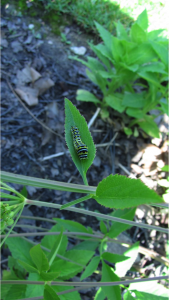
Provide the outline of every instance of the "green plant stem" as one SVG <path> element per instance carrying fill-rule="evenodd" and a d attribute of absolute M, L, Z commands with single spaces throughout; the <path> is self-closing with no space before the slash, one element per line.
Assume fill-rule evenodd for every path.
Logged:
<path fill-rule="evenodd" d="M 96 194 L 96 187 L 73 184 L 56 181 L 49 180 L 32 177 L 20 175 L 2 171 L 1 174 L 1 178 L 3 181 L 15 183 L 19 184 L 32 186 L 57 190 L 73 192 L 86 193 Z"/>
<path fill-rule="evenodd" d="M 168 279 L 168 276 L 158 276 L 156 277 L 147 278 L 141 279 L 129 280 L 125 281 L 107 282 L 69 282 L 55 281 L 51 282 L 51 285 L 60 286 L 72 286 L 89 287 L 93 287 L 110 286 L 114 286 L 122 284 L 127 285 L 131 283 L 142 282 L 153 281 L 157 281 L 165 279 Z M 46 283 L 43 281 L 36 281 L 18 280 L 1 280 L 0 283 L 3 284 L 20 284 L 25 285 L 23 284 L 36 285 L 43 285 Z"/>
<path fill-rule="evenodd" d="M 146 228 L 150 230 L 152 230 L 154 229 L 161 232 L 168 233 L 168 230 L 164 228 L 157 226 L 150 225 L 139 222 L 141 223 L 139 223 L 132 221 L 127 220 L 102 214 L 82 209 L 71 207 L 67 208 L 64 209 L 66 210 L 73 211 L 79 213 L 93 216 L 97 218 L 101 218 L 107 220 L 114 221 L 120 223 L 128 224 L 134 226 L 136 226 L 142 228 Z M 27 198 L 26 203 L 27 204 L 32 205 L 49 207 L 61 209 L 61 205 L 52 203 L 45 202 L 33 200 L 28 200 Z"/>

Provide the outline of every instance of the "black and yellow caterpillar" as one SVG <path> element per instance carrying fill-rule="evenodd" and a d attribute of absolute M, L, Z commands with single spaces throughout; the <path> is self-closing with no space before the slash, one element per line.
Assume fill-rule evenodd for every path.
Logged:
<path fill-rule="evenodd" d="M 72 125 L 71 130 L 73 137 L 73 144 L 76 151 L 81 161 L 82 160 L 87 159 L 88 157 L 88 148 L 82 141 L 80 135 L 79 130 L 76 126 L 73 126 Z"/>

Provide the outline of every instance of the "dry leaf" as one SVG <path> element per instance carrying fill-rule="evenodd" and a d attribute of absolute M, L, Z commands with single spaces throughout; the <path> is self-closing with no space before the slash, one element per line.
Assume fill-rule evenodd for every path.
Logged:
<path fill-rule="evenodd" d="M 37 95 L 38 97 L 38 90 L 34 88 L 26 87 L 22 87 L 15 89 L 16 92 L 21 98 L 23 100 L 30 106 L 33 106 L 38 104 L 38 100 Z"/>
<path fill-rule="evenodd" d="M 17 77 L 18 83 L 17 81 L 17 86 L 24 85 L 25 85 L 25 83 L 33 82 L 40 78 L 41 76 L 41 74 L 39 73 L 34 69 L 28 66 L 26 67 L 20 71 L 17 72 Z"/>
<path fill-rule="evenodd" d="M 38 89 L 38 95 L 41 95 L 42 94 L 51 87 L 54 86 L 54 82 L 49 78 L 41 78 L 37 80 L 34 85 L 35 88 Z"/>

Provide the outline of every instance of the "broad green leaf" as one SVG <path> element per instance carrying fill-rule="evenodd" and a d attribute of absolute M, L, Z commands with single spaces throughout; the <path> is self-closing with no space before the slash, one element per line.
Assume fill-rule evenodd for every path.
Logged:
<path fill-rule="evenodd" d="M 139 248 L 139 242 L 134 243 L 128 250 L 123 253 L 124 256 L 128 256 L 129 258 L 126 260 L 125 261 L 116 263 L 115 268 L 116 271 L 115 272 L 119 277 L 123 277 L 125 276 L 127 271 L 130 270 L 130 269 L 134 263 L 137 257 Z"/>
<path fill-rule="evenodd" d="M 164 203 L 163 199 L 159 196 L 152 190 L 151 190 L 139 179 L 133 179 L 120 175 L 110 175 L 101 181 L 98 185 L 96 191 L 96 195 L 95 200 L 100 204 L 110 208 L 118 208 L 122 209 L 131 207 L 135 207 L 142 204 L 159 203 Z"/>
<path fill-rule="evenodd" d="M 37 269 L 33 266 L 25 262 L 20 260 L 19 258 L 18 261 L 23 267 L 24 267 L 27 272 L 32 273 L 39 273 Z"/>
<path fill-rule="evenodd" d="M 58 272 L 49 272 L 47 273 L 43 271 L 41 272 L 40 273 L 40 278 L 41 276 L 42 280 L 47 281 L 52 281 L 56 279 L 58 277 L 60 273 Z"/>
<path fill-rule="evenodd" d="M 52 265 L 50 269 L 52 273 L 55 272 L 59 272 L 59 274 L 58 278 L 61 280 L 67 280 L 73 277 L 83 270 L 83 266 L 78 265 L 61 259 L 57 259 Z"/>
<path fill-rule="evenodd" d="M 15 273 L 16 275 L 17 273 L 17 276 L 21 279 L 25 277 L 26 273 L 25 274 L 25 269 L 19 264 L 17 259 L 13 258 L 12 256 L 8 256 L 8 266 L 11 270 L 14 269 Z"/>
<path fill-rule="evenodd" d="M 65 220 L 57 218 L 54 218 L 55 222 L 56 221 L 67 230 L 71 232 L 75 231 L 76 232 L 80 232 L 89 233 L 85 226 L 84 226 L 81 224 L 77 222 L 69 220 Z"/>
<path fill-rule="evenodd" d="M 95 73 L 99 73 L 101 71 L 105 71 L 105 66 L 104 68 L 103 64 L 100 63 L 99 60 L 98 60 L 95 58 L 88 56 L 88 60 L 87 65 L 91 70 L 97 72 Z"/>
<path fill-rule="evenodd" d="M 107 57 L 108 55 L 108 59 L 109 57 L 107 51 L 107 49 L 103 44 L 99 44 L 95 46 L 93 44 L 89 43 L 90 48 L 93 50 L 98 57 L 103 63 L 107 68 L 109 70 L 111 70 L 109 59 L 108 60 Z M 105 53 L 106 55 L 104 55 L 104 51 Z"/>
<path fill-rule="evenodd" d="M 61 300 L 81 300 L 80 294 L 76 291 L 72 292 L 66 294 L 60 295 L 59 296 Z M 52 289 L 57 293 L 64 291 L 65 291 L 75 288 L 70 286 L 69 287 L 63 286 L 52 286 Z"/>
<path fill-rule="evenodd" d="M 163 285 L 159 284 L 155 281 L 147 281 L 149 282 L 144 282 L 134 283 L 130 284 L 129 289 L 130 291 L 135 290 L 146 293 L 152 292 L 150 293 L 152 294 L 159 297 L 160 300 L 164 300 L 163 297 L 168 297 L 168 289 L 166 289 Z"/>
<path fill-rule="evenodd" d="M 158 62 L 152 62 L 152 63 L 145 65 L 139 67 L 138 73 L 141 72 L 152 72 L 168 74 L 167 73 L 165 70 L 165 66 L 164 63 Z"/>
<path fill-rule="evenodd" d="M 163 300 L 168 300 L 168 297 L 160 297 L 159 299 L 159 296 L 151 294 L 151 293 L 147 293 L 134 290 L 134 294 L 135 294 L 138 300 L 146 300 L 144 299 L 149 300 L 160 300 L 158 299 Z M 151 292 L 151 290 L 149 291 Z M 133 299 L 135 299 L 134 297 Z"/>
<path fill-rule="evenodd" d="M 31 257 L 39 272 L 43 271 L 47 271 L 49 268 L 49 263 L 47 258 L 40 246 L 40 244 L 37 245 L 32 248 L 31 247 L 30 253 Z"/>
<path fill-rule="evenodd" d="M 122 44 L 120 40 L 117 38 L 113 36 L 112 37 L 112 52 L 113 60 L 114 58 L 115 62 L 118 62 L 122 60 L 123 56 L 125 53 L 125 49 L 124 49 Z"/>
<path fill-rule="evenodd" d="M 155 52 L 149 43 L 142 43 L 144 44 L 140 44 L 140 45 L 133 48 L 129 51 L 128 52 L 126 59 L 126 64 L 130 65 L 137 64 L 144 64 L 149 62 L 158 56 L 156 54 Z"/>
<path fill-rule="evenodd" d="M 126 31 L 124 27 L 119 20 L 116 24 L 115 22 L 116 28 L 117 36 L 119 39 L 128 40 L 129 40 L 129 38 Z"/>
<path fill-rule="evenodd" d="M 133 71 L 131 72 L 136 72 L 138 70 L 139 66 L 138 64 L 128 65 L 124 63 L 119 63 L 119 65 L 128 70 Z"/>
<path fill-rule="evenodd" d="M 165 165 L 165 166 L 161 168 L 162 171 L 169 172 L 169 165 Z"/>
<path fill-rule="evenodd" d="M 146 101 L 144 97 L 145 93 L 146 92 L 138 93 L 130 93 L 126 92 L 126 94 L 124 94 L 122 102 L 122 105 L 127 107 L 136 108 L 143 108 L 145 104 L 145 100 Z"/>
<path fill-rule="evenodd" d="M 83 101 L 87 102 L 100 103 L 99 99 L 96 97 L 91 93 L 86 90 L 80 89 L 78 89 L 77 92 L 76 100 Z"/>
<path fill-rule="evenodd" d="M 74 246 L 73 249 L 78 250 L 84 250 L 82 249 L 88 250 L 95 251 L 98 246 L 98 245 L 101 243 L 97 241 L 95 242 L 96 241 L 92 241 L 88 240 L 90 241 L 84 241 Z"/>
<path fill-rule="evenodd" d="M 124 224 L 122 223 L 112 222 L 111 228 L 110 229 L 107 235 L 108 236 L 111 238 L 115 238 L 122 232 L 132 227 L 131 226 L 131 225 Z M 122 209 L 117 210 L 110 214 L 112 216 L 132 221 L 134 217 L 136 208 L 132 208 L 130 209 L 120 210 Z"/>
<path fill-rule="evenodd" d="M 156 29 L 158 30 L 154 30 L 147 33 L 148 38 L 150 41 L 157 40 L 158 40 L 159 35 L 166 29 Z"/>
<path fill-rule="evenodd" d="M 148 28 L 148 19 L 147 10 L 145 9 L 137 18 L 136 22 L 143 30 L 147 30 Z"/>
<path fill-rule="evenodd" d="M 100 288 L 99 288 L 96 293 L 95 296 L 94 300 L 105 300 L 105 295 L 102 289 Z"/>
<path fill-rule="evenodd" d="M 101 258 L 106 260 L 111 263 L 113 263 L 124 262 L 124 261 L 129 259 L 129 257 L 122 255 L 116 254 L 114 253 L 104 252 L 101 257 Z"/>
<path fill-rule="evenodd" d="M 93 273 L 97 268 L 99 264 L 100 260 L 100 257 L 99 256 L 95 256 L 95 258 L 94 256 L 88 265 L 87 265 L 85 270 L 81 276 L 80 279 L 81 281 L 93 274 Z"/>
<path fill-rule="evenodd" d="M 87 264 L 94 254 L 94 251 L 82 250 L 70 250 L 66 252 L 65 257 L 77 262 L 80 264 L 85 265 Z"/>
<path fill-rule="evenodd" d="M 168 54 L 167 47 L 166 47 L 162 45 L 158 42 L 151 42 L 151 45 L 153 49 L 157 54 L 158 56 L 165 65 L 166 68 L 168 68 Z"/>
<path fill-rule="evenodd" d="M 7 244 L 12 254 L 12 255 L 15 259 L 19 259 L 25 262 L 30 265 L 32 265 L 32 260 L 29 252 L 32 247 L 32 243 L 31 245 L 28 241 L 21 239 L 23 238 L 18 237 L 12 238 L 13 237 L 9 238 L 8 238 L 5 243 Z"/>
<path fill-rule="evenodd" d="M 111 268 L 106 264 L 103 261 L 102 264 L 102 275 L 101 282 L 107 282 L 120 281 L 119 277 L 115 274 L 113 268 Z M 102 289 L 105 295 L 110 300 L 121 300 L 121 294 L 120 287 L 118 286 L 104 286 L 106 287 L 102 287 Z"/>
<path fill-rule="evenodd" d="M 150 82 L 157 86 L 158 87 L 160 87 L 160 82 L 158 77 L 157 74 L 150 72 L 142 71 L 138 71 L 138 75 L 142 78 L 143 78 L 149 82 Z"/>
<path fill-rule="evenodd" d="M 2 285 L 1 288 L 1 296 L 2 298 L 0 299 L 7 300 L 16 300 L 25 298 L 26 285 L 18 285 L 12 284 L 14 285 Z"/>
<path fill-rule="evenodd" d="M 114 93 L 116 94 L 109 95 L 105 97 L 104 98 L 104 99 L 109 106 L 114 109 L 121 113 L 125 110 L 126 106 L 125 107 L 122 103 L 123 99 L 122 101 L 122 95 L 119 93 Z"/>
<path fill-rule="evenodd" d="M 29 285 L 29 283 L 26 288 L 26 291 L 25 298 L 38 297 L 43 296 L 44 286 L 45 285 L 36 285 L 38 284 L 31 285 L 33 284 Z M 31 281 L 42 281 L 42 279 L 39 274 L 31 273 L 29 273 L 28 280 Z"/>
<path fill-rule="evenodd" d="M 103 220 L 101 220 L 100 223 L 100 231 L 104 234 L 108 233 L 107 232 L 107 228 Z"/>
<path fill-rule="evenodd" d="M 99 33 L 107 48 L 110 54 L 111 57 L 112 49 L 112 36 L 109 31 L 108 32 L 105 28 L 95 21 L 96 22 L 94 22 Z"/>
<path fill-rule="evenodd" d="M 51 250 L 56 240 L 56 236 L 55 235 L 51 235 L 51 236 L 48 235 L 44 237 L 41 241 L 41 245 L 49 249 L 50 250 Z M 68 236 L 64 235 L 62 241 L 62 243 L 58 251 L 58 254 L 64 255 L 65 252 L 67 247 L 68 241 L 67 237 Z M 53 226 L 49 231 L 50 232 L 60 232 L 61 228 L 61 225 L 57 224 Z M 49 252 L 46 252 L 46 254 L 49 254 Z"/>
<path fill-rule="evenodd" d="M 59 300 L 61 299 L 56 293 L 52 287 L 48 285 L 45 285 L 44 292 L 44 300 Z"/>
<path fill-rule="evenodd" d="M 86 173 L 88 169 L 91 165 L 94 159 L 96 151 L 90 132 L 89 132 L 87 124 L 85 120 L 81 115 L 74 105 L 67 99 L 65 99 L 65 112 L 66 116 L 65 121 L 65 138 L 70 152 L 73 160 L 82 177 L 85 184 L 87 184 L 86 175 Z M 82 141 L 87 145 L 88 149 L 88 159 L 82 160 L 80 160 L 75 149 L 73 144 L 73 140 L 71 130 L 71 126 L 77 126 L 79 130 L 81 137 Z"/>
<path fill-rule="evenodd" d="M 63 228 L 62 226 L 60 233 L 56 238 L 55 242 L 49 254 L 48 255 L 49 265 L 51 266 L 58 252 L 62 242 L 63 236 Z"/>
<path fill-rule="evenodd" d="M 147 115 L 145 115 L 143 120 L 141 120 L 137 121 L 137 125 L 138 123 L 140 127 L 141 128 L 149 135 L 153 137 L 160 138 L 160 136 L 159 129 L 157 125 L 153 120 L 151 116 Z"/>
<path fill-rule="evenodd" d="M 128 115 L 137 119 L 141 119 L 144 118 L 144 114 L 145 115 L 141 109 L 135 108 L 127 108 L 126 112 Z"/>
<path fill-rule="evenodd" d="M 147 38 L 147 35 L 145 31 L 136 23 L 134 23 L 131 28 L 130 34 L 131 38 L 132 41 L 138 44 L 140 44 L 144 42 L 146 42 Z"/>

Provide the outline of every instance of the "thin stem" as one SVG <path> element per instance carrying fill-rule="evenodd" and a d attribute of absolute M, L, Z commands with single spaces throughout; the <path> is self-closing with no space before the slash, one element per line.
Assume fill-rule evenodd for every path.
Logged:
<path fill-rule="evenodd" d="M 168 279 L 168 276 L 158 276 L 156 277 L 147 278 L 139 279 L 127 280 L 112 282 L 79 282 L 55 281 L 51 282 L 51 285 L 60 286 L 80 286 L 81 288 L 86 287 L 93 287 L 110 286 L 114 286 L 124 284 L 122 285 L 127 285 L 133 283 L 139 282 L 156 281 L 167 279 Z M 19 284 L 26 285 L 24 284 L 33 285 L 43 285 L 46 283 L 43 281 L 36 281 L 18 280 L 1 280 L 0 283 L 3 284 Z"/>
<path fill-rule="evenodd" d="M 140 222 L 140 223 L 123 219 L 107 215 L 86 210 L 73 207 L 68 207 L 70 208 L 65 208 L 65 210 L 73 211 L 79 213 L 93 216 L 97 218 L 101 218 L 107 220 L 114 221 L 120 223 L 129 224 L 129 225 L 138 227 L 142 228 L 146 228 L 150 230 L 152 230 L 154 229 L 161 232 L 168 233 L 168 230 L 164 228 L 157 226 L 145 224 Z M 62 205 L 51 203 L 39 201 L 26 199 L 26 204 L 33 205 L 49 207 L 56 208 L 60 209 Z"/>

